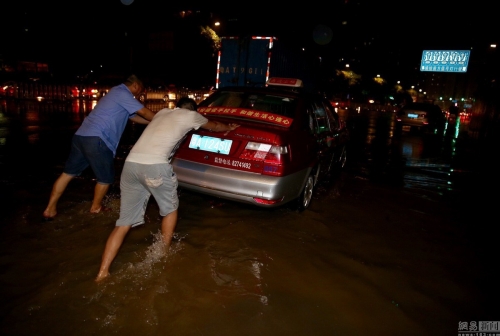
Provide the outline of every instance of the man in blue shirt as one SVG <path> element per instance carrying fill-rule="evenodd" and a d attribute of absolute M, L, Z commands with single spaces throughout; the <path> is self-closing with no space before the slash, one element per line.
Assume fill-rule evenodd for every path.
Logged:
<path fill-rule="evenodd" d="M 114 179 L 114 159 L 119 142 L 128 120 L 142 124 L 148 124 L 156 114 L 141 104 L 135 96 L 143 91 L 144 85 L 135 75 L 131 75 L 125 82 L 112 88 L 105 96 L 101 98 L 95 107 L 84 120 L 82 124 L 73 136 L 71 150 L 63 172 L 55 182 L 53 186 L 48 205 L 43 213 L 43 217 L 47 220 L 53 219 L 57 214 L 57 203 L 69 183 L 75 176 L 79 176 L 89 165 L 97 178 L 93 201 L 90 209 L 90 213 L 99 213 L 103 208 L 102 201 Z"/>

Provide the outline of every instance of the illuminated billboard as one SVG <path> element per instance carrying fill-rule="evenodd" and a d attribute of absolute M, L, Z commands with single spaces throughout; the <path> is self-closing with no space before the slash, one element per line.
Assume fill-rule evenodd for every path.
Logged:
<path fill-rule="evenodd" d="M 420 70 L 427 72 L 450 72 L 463 73 L 467 72 L 467 69 L 470 56 L 470 50 L 424 50 L 422 56 Z"/>

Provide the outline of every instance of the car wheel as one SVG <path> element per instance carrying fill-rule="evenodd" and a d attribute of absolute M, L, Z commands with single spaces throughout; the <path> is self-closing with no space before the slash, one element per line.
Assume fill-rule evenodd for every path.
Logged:
<path fill-rule="evenodd" d="M 308 177 L 301 193 L 297 200 L 297 211 L 301 212 L 308 208 L 311 202 L 313 194 L 315 182 L 315 179 L 314 172 L 311 172 Z"/>

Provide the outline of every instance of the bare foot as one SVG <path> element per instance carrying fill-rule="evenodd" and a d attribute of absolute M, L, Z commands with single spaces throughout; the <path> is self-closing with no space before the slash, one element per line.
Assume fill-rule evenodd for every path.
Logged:
<path fill-rule="evenodd" d="M 43 213 L 43 217 L 47 219 L 51 219 L 55 217 L 57 215 L 57 211 L 53 210 L 45 209 L 45 211 Z"/>
<path fill-rule="evenodd" d="M 99 282 L 108 277 L 109 275 L 109 273 L 107 272 L 99 272 L 95 280 L 95 282 Z"/>
<path fill-rule="evenodd" d="M 92 209 L 91 207 L 90 212 L 90 213 L 97 214 L 97 213 L 110 211 L 113 209 L 106 207 L 102 206 L 97 209 Z"/>
<path fill-rule="evenodd" d="M 96 213 L 99 213 L 101 210 L 102 206 L 100 206 L 96 208 L 92 207 L 91 206 L 90 213 L 98 214 Z"/>

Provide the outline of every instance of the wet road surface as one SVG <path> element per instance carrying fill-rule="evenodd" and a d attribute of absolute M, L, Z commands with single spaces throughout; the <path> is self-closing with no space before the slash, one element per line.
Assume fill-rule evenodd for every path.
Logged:
<path fill-rule="evenodd" d="M 61 199 L 58 216 L 51 222 L 40 221 L 53 182 L 62 170 L 72 135 L 92 106 L 90 102 L 1 102 L 0 131 L 1 197 L 0 256 L 1 276 L 0 331 L 2 335 L 44 334 L 211 335 L 457 335 L 459 322 L 500 321 L 495 273 L 497 252 L 494 243 L 489 198 L 483 196 L 482 184 L 489 181 L 479 166 L 478 152 L 467 142 L 467 123 L 458 124 L 443 136 L 425 137 L 415 134 L 393 135 L 393 113 L 376 111 L 342 112 L 353 131 L 346 168 L 328 183 L 318 186 L 311 207 L 301 214 L 287 207 L 266 210 L 180 190 L 179 220 L 171 251 L 166 257 L 159 254 L 159 216 L 154 200 L 148 206 L 146 224 L 131 230 L 111 268 L 111 277 L 99 285 L 94 282 L 105 242 L 118 217 L 119 207 L 118 182 L 110 190 L 106 201 L 112 212 L 88 214 L 94 185 L 92 173 L 88 172 L 72 182 Z M 115 161 L 118 170 L 143 126 L 128 125 Z M 159 103 L 148 106 L 155 111 L 164 106 Z"/>

